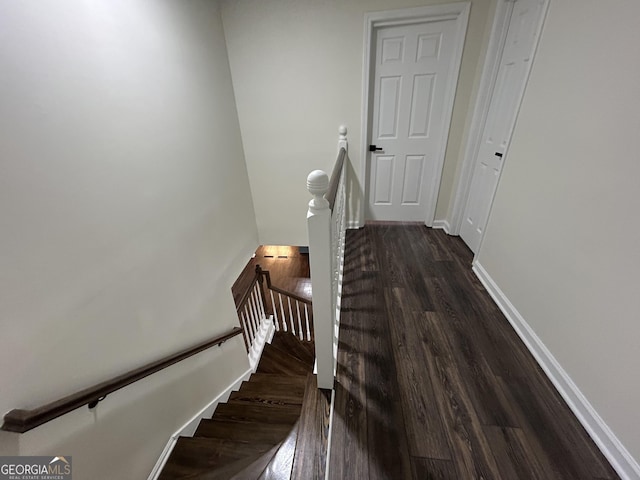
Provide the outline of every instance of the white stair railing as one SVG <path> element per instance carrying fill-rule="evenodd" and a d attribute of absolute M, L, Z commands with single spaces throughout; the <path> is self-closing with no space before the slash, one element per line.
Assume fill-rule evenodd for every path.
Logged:
<path fill-rule="evenodd" d="M 255 271 L 266 279 L 266 288 L 268 293 L 264 295 L 270 297 L 271 310 L 275 326 L 275 331 L 289 332 L 303 341 L 312 341 L 314 336 L 312 317 L 309 312 L 312 308 L 312 301 L 272 285 L 269 272 L 263 269 L 258 265 Z"/>
<path fill-rule="evenodd" d="M 275 331 L 273 317 L 268 314 L 267 302 L 262 283 L 262 272 L 257 270 L 248 289 L 237 304 L 237 312 L 251 368 L 255 372 L 265 344 L 270 342 Z"/>
<path fill-rule="evenodd" d="M 317 382 L 319 388 L 333 389 L 337 363 L 337 355 L 345 239 L 346 223 L 348 146 L 346 135 L 347 128 L 342 125 L 339 130 L 338 155 L 330 180 L 325 171 L 317 170 L 310 173 L 307 179 L 307 187 L 313 198 L 309 203 L 307 218 L 309 241 L 309 253 L 313 298 L 313 312 L 317 366 Z"/>

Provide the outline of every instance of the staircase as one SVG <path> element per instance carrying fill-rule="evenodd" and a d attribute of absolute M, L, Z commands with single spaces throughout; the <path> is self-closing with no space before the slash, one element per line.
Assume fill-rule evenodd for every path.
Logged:
<path fill-rule="evenodd" d="M 180 437 L 160 475 L 159 480 L 186 479 L 221 480 L 225 479 L 260 480 L 317 479 L 324 478 L 330 402 L 329 393 L 318 389 L 316 379 L 312 372 L 315 357 L 313 343 L 303 341 L 286 332 L 276 332 L 272 344 L 266 344 L 256 371 L 237 391 L 232 392 L 227 402 L 218 405 L 211 419 L 202 419 L 193 437 Z"/>

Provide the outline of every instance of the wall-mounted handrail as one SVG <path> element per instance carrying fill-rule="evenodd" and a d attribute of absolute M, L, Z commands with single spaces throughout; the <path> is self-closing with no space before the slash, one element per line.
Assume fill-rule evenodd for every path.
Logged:
<path fill-rule="evenodd" d="M 31 410 L 21 409 L 13 409 L 5 415 L 2 430 L 19 433 L 23 433 L 85 405 L 92 408 L 109 394 L 194 355 L 212 347 L 221 345 L 228 340 L 242 333 L 241 328 L 236 327 L 227 333 L 210 339 L 108 380 L 97 384 Z"/>

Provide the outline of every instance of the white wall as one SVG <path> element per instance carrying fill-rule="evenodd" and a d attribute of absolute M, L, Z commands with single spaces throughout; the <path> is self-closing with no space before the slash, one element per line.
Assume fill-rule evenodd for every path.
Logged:
<path fill-rule="evenodd" d="M 257 233 L 221 22 L 216 2 L 201 0 L 182 2 L 166 0 L 29 1 L 0 3 L 0 381 L 0 413 L 16 408 L 32 408 L 225 331 L 238 324 L 229 288 L 257 245 Z M 225 361 L 217 348 L 107 398 L 95 415 L 83 409 L 19 438 L 4 433 L 0 442 L 3 452 L 73 455 L 77 478 L 145 478 L 171 433 L 249 367 L 240 337 L 224 345 Z M 96 467 L 118 460 L 128 473 L 115 476 Z"/>
<path fill-rule="evenodd" d="M 552 2 L 484 240 L 478 259 L 635 459 L 640 461 L 640 392 L 639 305 L 640 228 L 636 222 L 640 208 L 640 171 L 638 135 L 640 131 L 640 59 L 638 55 L 640 4 L 634 0 L 595 1 L 576 0 Z"/>
<path fill-rule="evenodd" d="M 306 189 L 306 175 L 318 167 L 330 173 L 336 156 L 337 127 L 344 123 L 349 127 L 350 156 L 355 172 L 360 172 L 361 114 L 364 12 L 442 3 L 442 0 L 351 0 L 344 2 L 333 0 L 227 0 L 222 2 L 222 13 L 248 169 L 254 197 L 260 241 L 265 244 L 308 244 L 305 220 L 309 195 Z M 462 154 L 460 148 L 473 98 L 472 93 L 479 78 L 478 64 L 486 49 L 491 12 L 496 0 L 473 0 L 441 189 L 436 215 L 437 219 L 446 217 L 457 163 Z"/>

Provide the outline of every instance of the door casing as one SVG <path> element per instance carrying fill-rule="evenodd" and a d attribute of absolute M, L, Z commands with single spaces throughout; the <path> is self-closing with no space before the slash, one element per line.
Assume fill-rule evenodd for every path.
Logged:
<path fill-rule="evenodd" d="M 405 25 L 448 20 L 456 20 L 456 31 L 453 49 L 452 78 L 457 82 L 451 82 L 447 87 L 444 100 L 445 124 L 450 125 L 457 83 L 466 33 L 470 8 L 470 1 L 369 13 L 365 14 L 364 42 L 363 81 L 363 108 L 361 122 L 362 127 L 361 146 L 361 164 L 360 175 L 364 192 L 363 204 L 360 210 L 360 226 L 364 225 L 365 213 L 369 200 L 369 156 L 368 147 L 371 135 L 373 104 L 373 88 L 375 60 L 375 29 L 380 27 Z M 443 167 L 449 128 L 442 131 L 441 147 L 436 159 L 436 176 L 433 181 L 433 187 L 430 191 L 429 211 L 425 211 L 425 224 L 430 227 L 433 223 L 436 204 Z"/>

